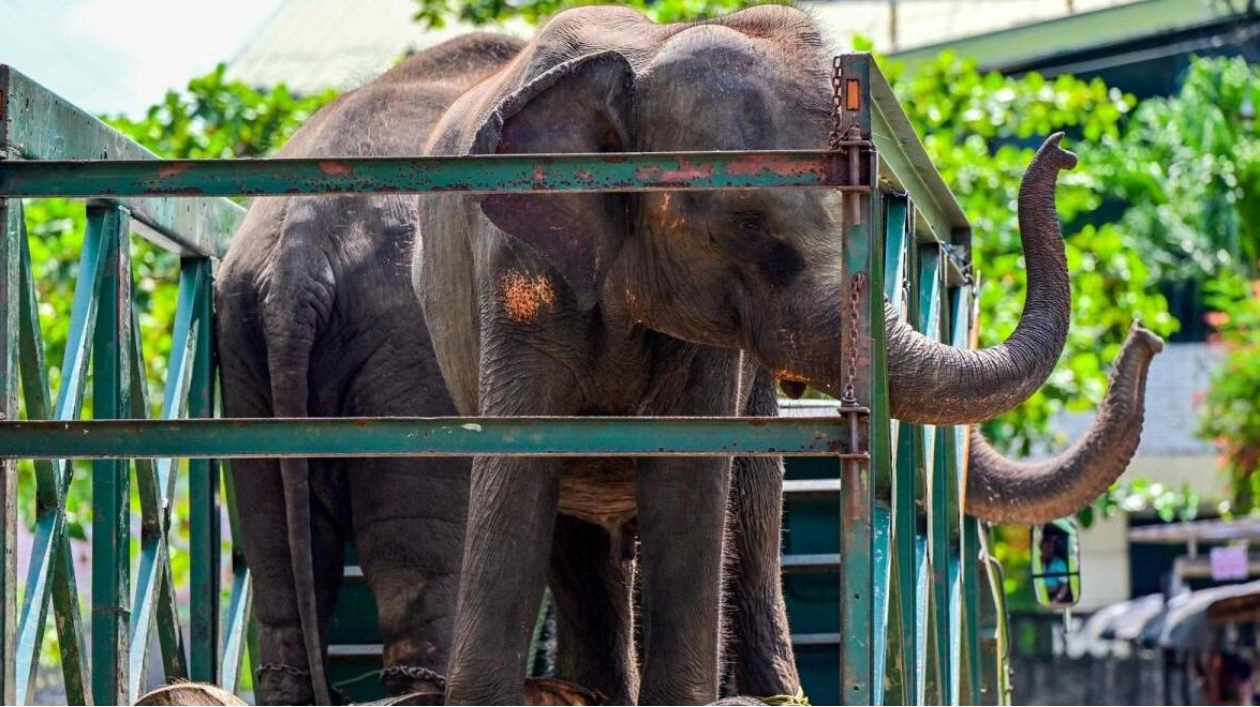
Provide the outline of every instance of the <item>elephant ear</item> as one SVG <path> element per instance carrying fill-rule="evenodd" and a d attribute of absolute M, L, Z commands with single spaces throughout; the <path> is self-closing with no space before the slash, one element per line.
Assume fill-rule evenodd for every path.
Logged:
<path fill-rule="evenodd" d="M 624 152 L 630 147 L 627 124 L 633 83 L 633 69 L 620 53 L 609 51 L 582 56 L 556 66 L 503 99 L 476 133 L 472 154 L 514 154 Z M 609 269 L 620 248 L 627 229 L 628 196 L 621 193 L 572 193 L 568 194 L 491 194 L 481 200 L 482 211 L 498 228 L 539 252 L 566 281 L 584 310 L 594 306 Z"/>

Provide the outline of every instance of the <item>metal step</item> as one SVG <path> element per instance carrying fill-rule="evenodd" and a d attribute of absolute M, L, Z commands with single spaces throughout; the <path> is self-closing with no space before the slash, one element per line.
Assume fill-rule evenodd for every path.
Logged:
<path fill-rule="evenodd" d="M 781 561 L 781 567 L 785 573 L 801 574 L 812 573 L 838 572 L 840 568 L 840 558 L 838 553 L 822 553 L 818 554 L 792 554 L 784 556 Z"/>
<path fill-rule="evenodd" d="M 786 501 L 797 500 L 817 500 L 838 497 L 840 492 L 840 481 L 838 477 L 829 479 L 786 480 L 783 485 L 783 493 Z"/>

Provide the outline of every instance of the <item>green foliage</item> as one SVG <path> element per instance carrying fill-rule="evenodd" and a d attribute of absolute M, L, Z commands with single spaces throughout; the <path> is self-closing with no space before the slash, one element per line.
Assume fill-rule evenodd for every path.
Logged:
<path fill-rule="evenodd" d="M 416 20 L 428 28 L 441 28 L 451 18 L 477 26 L 503 22 L 518 18 L 535 25 L 566 8 L 584 5 L 605 4 L 595 0 L 478 0 L 474 2 L 452 2 L 448 0 L 415 0 L 417 5 Z M 630 0 L 618 3 L 639 10 L 657 22 L 672 22 L 707 17 L 757 4 L 754 0 Z"/>
<path fill-rule="evenodd" d="M 164 158 L 221 158 L 266 156 L 279 149 L 292 133 L 320 108 L 337 96 L 332 90 L 308 97 L 297 98 L 282 84 L 269 91 L 260 91 L 240 82 L 228 81 L 225 77 L 225 66 L 221 64 L 207 74 L 191 80 L 185 91 L 168 91 L 162 102 L 149 108 L 142 119 L 134 120 L 123 116 L 107 119 L 111 125 Z"/>
<path fill-rule="evenodd" d="M 1103 146 L 1120 138 L 1123 118 L 1130 113 L 1135 100 L 1097 80 L 1087 82 L 1065 74 L 1050 81 L 1034 73 L 1016 79 L 978 71 L 974 62 L 947 53 L 907 75 L 902 67 L 890 62 L 881 63 L 934 162 L 974 226 L 974 260 L 980 276 L 981 345 L 992 345 L 1006 338 L 1017 324 L 1023 305 L 1025 277 L 1015 205 L 1020 179 L 1042 138 L 1061 129 L 1078 136 L 1063 143 L 1081 156 L 1078 168 L 1061 176 L 1056 207 L 1065 226 L 1066 253 L 1073 286 L 1073 323 L 1062 359 L 1047 384 L 1022 406 L 985 426 L 988 434 L 1003 448 L 1022 454 L 1050 441 L 1046 427 L 1051 416 L 1061 410 L 1082 411 L 1094 409 L 1105 392 L 1106 374 L 1134 317 L 1162 335 L 1176 328 L 1163 298 L 1149 287 L 1150 274 L 1144 260 L 1144 235 L 1114 223 L 1099 223 L 1093 212 L 1112 194 Z"/>
<path fill-rule="evenodd" d="M 1215 319 L 1225 357 L 1221 365 L 1214 370 L 1204 402 L 1199 431 L 1200 435 L 1217 442 L 1223 453 L 1223 464 L 1231 480 L 1233 497 L 1223 509 L 1233 514 L 1256 514 L 1260 509 L 1260 453 L 1260 407 L 1254 403 L 1260 396 L 1260 281 L 1252 281 L 1238 274 L 1224 272 L 1211 283 L 1208 303 L 1219 312 Z"/>
<path fill-rule="evenodd" d="M 1260 200 L 1246 196 L 1260 194 L 1260 129 L 1254 119 L 1244 119 L 1248 105 L 1252 115 L 1260 101 L 1260 68 L 1239 58 L 1194 59 L 1181 91 L 1176 96 L 1146 100 L 1137 108 L 1122 139 L 1112 144 L 1112 196 L 1130 204 L 1121 222 L 1128 231 L 1142 234 L 1155 276 L 1166 279 L 1207 279 L 1240 269 L 1256 275 L 1260 256 Z"/>

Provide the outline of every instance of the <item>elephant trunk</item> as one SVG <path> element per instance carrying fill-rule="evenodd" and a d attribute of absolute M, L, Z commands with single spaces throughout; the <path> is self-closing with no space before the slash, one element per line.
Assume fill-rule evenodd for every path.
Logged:
<path fill-rule="evenodd" d="M 991 447 L 976 427 L 971 432 L 965 511 L 970 515 L 993 523 L 1027 525 L 1041 524 L 1079 511 L 1099 496 L 1125 471 L 1139 444 L 1143 419 L 1146 382 L 1151 360 L 1163 347 L 1163 341 L 1151 332 L 1134 324 L 1110 375 L 1109 388 L 1096 418 L 1085 435 L 1069 448 L 1055 457 L 1034 463 L 1015 462 L 1003 456 Z"/>
<path fill-rule="evenodd" d="M 1019 223 L 1027 270 L 1027 296 L 1020 322 L 1009 338 L 1000 345 L 977 351 L 954 348 L 922 336 L 900 318 L 890 305 L 884 309 L 888 334 L 890 403 L 893 417 L 920 424 L 964 424 L 990 419 L 1021 404 L 1047 380 L 1064 347 L 1070 319 L 1071 297 L 1063 240 L 1054 201 L 1058 171 L 1075 167 L 1076 156 L 1059 148 L 1062 132 L 1048 137 L 1023 177 L 1018 200 Z"/>

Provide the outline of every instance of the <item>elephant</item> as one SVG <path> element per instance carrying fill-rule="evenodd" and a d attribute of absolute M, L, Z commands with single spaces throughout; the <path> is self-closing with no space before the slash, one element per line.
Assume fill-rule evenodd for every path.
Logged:
<path fill-rule="evenodd" d="M 456 412 L 437 368 L 421 309 L 411 290 L 409 268 L 417 216 L 415 200 L 398 195 L 265 197 L 253 202 L 215 277 L 215 311 L 224 408 L 229 417 L 367 416 L 372 417 L 450 416 Z M 465 459 L 380 459 L 241 459 L 232 463 L 240 520 L 239 543 L 252 574 L 261 663 L 254 685 L 261 704 L 330 704 L 323 668 L 324 637 L 343 572 L 343 547 L 352 539 L 379 611 L 386 689 L 393 694 L 440 687 L 446 666 L 462 552 L 470 462 Z M 522 43 L 509 37 L 475 34 L 411 58 L 374 82 L 342 96 L 310 118 L 278 154 L 283 157 L 419 155 L 430 126 L 455 96 L 517 54 Z"/>
<path fill-rule="evenodd" d="M 304 196 L 256 200 L 217 275 L 216 314 L 225 410 L 230 417 L 670 414 L 775 415 L 775 383 L 791 391 L 805 382 L 836 393 L 839 323 L 819 306 L 839 299 L 836 195 L 745 192 L 724 195 Z M 239 460 L 233 467 L 241 512 L 241 543 L 254 578 L 262 664 L 256 682 L 260 703 L 328 703 L 324 638 L 340 580 L 343 542 L 353 540 L 380 610 L 386 688 L 393 694 L 442 688 L 449 669 L 451 702 L 485 699 L 521 703 L 523 651 L 543 581 L 551 583 L 558 610 L 564 675 L 616 702 L 711 699 L 716 689 L 722 562 L 729 559 L 730 648 L 736 683 L 745 694 L 795 694 L 799 689 L 778 576 L 782 461 L 771 457 L 728 460 L 488 460 L 426 460 Z M 705 23 L 660 26 L 625 8 L 583 8 L 558 15 L 531 43 L 479 32 L 422 52 L 314 115 L 281 152 L 285 158 L 510 152 L 815 147 L 826 132 L 826 56 L 808 17 L 784 7 L 761 7 Z M 1070 312 L 1070 293 L 1053 201 L 1055 174 L 1075 159 L 1050 140 L 1030 168 L 1019 197 L 1030 289 L 1024 319 L 1004 345 L 976 353 L 927 342 L 887 310 L 893 411 L 900 419 L 941 424 L 984 420 L 1016 404 L 1043 383 L 1062 349 Z M 1026 472 L 995 453 L 973 462 L 970 492 L 1000 512 Z M 1122 442 L 1092 429 L 1071 453 L 1072 473 L 1096 480 L 1114 472 Z M 1026 516 L 1078 502 L 1079 490 L 1049 467 L 1032 470 L 1050 495 L 1021 506 Z M 697 133 L 689 119 L 716 97 L 738 97 L 741 110 L 761 111 L 775 130 L 740 125 L 739 115 L 725 110 Z M 667 98 L 670 75 L 704 88 L 654 129 L 640 107 Z M 747 92 L 756 77 L 704 64 L 706 54 L 753 69 L 788 68 L 792 79 L 771 91 Z M 637 537 L 643 546 L 643 669 L 632 636 L 631 586 Z M 1109 392 L 1112 428 L 1124 424 L 1134 407 Z M 508 577 L 497 597 L 488 581 Z"/>
<path fill-rule="evenodd" d="M 844 206 L 834 191 L 752 190 L 707 193 L 447 194 L 421 196 L 412 277 L 443 378 L 459 414 L 489 416 L 732 416 L 744 409 L 761 377 L 794 390 L 804 383 L 837 396 L 843 388 L 840 315 Z M 448 704 L 518 704 L 533 615 L 547 583 L 554 589 L 572 673 L 616 702 L 704 704 L 717 697 L 728 501 L 735 500 L 734 632 L 758 648 L 761 666 L 736 648 L 736 671 L 749 683 L 791 661 L 777 573 L 781 465 L 724 459 L 645 458 L 634 460 L 477 457 L 473 461 L 464 554 L 447 679 Z M 810 16 L 787 6 L 759 6 L 707 21 L 661 25 L 623 7 L 581 7 L 555 15 L 505 67 L 456 98 L 438 121 L 423 150 L 436 156 L 508 154 L 822 149 L 831 126 L 829 58 Z M 1044 383 L 1065 345 L 1072 297 L 1054 199 L 1058 172 L 1077 163 L 1055 134 L 1038 151 L 1021 184 L 1017 208 L 1029 283 L 1021 321 L 1004 343 L 978 351 L 957 349 L 921 336 L 885 302 L 890 407 L 894 418 L 922 424 L 971 424 L 1016 407 Z M 1114 480 L 1139 432 L 1146 369 L 1153 354 L 1144 330 L 1134 330 L 1102 414 L 1080 444 L 1045 466 L 1026 468 L 977 443 L 968 508 L 998 516 L 1018 493 L 1029 493 L 1010 514 L 1029 520 L 1089 501 L 1083 493 Z M 628 531 L 639 538 L 641 656 L 634 656 L 628 570 L 617 560 Z M 785 668 L 777 677 L 780 684 L 796 680 Z"/>
<path fill-rule="evenodd" d="M 215 326 L 225 414 L 234 418 L 331 416 L 448 416 L 456 413 L 435 360 L 421 306 L 412 293 L 409 268 L 417 216 L 415 202 L 400 195 L 260 198 L 252 205 L 215 277 Z M 330 703 L 323 667 L 328 623 L 339 588 L 345 541 L 353 541 L 378 607 L 387 691 L 393 696 L 442 688 L 449 653 L 467 505 L 469 463 L 465 460 L 340 459 L 282 460 L 240 459 L 232 465 L 241 525 L 238 540 L 252 574 L 261 656 L 254 687 L 260 704 Z M 406 60 L 363 88 L 347 93 L 309 119 L 280 152 L 279 157 L 416 156 L 438 114 L 461 91 L 509 61 L 524 45 L 511 37 L 477 33 L 451 40 Z M 736 592 L 757 607 L 739 613 L 750 637 L 739 649 L 758 658 L 742 661 L 762 671 L 775 666 L 770 680 L 743 682 L 764 695 L 799 689 L 783 612 L 776 574 L 749 574 L 748 590 Z M 737 540 L 771 547 L 777 567 L 780 466 L 768 459 L 738 462 L 734 487 L 750 486 L 733 509 L 760 523 L 758 533 L 734 531 Z M 750 389 L 748 414 L 773 414 L 773 380 L 764 373 Z"/>

